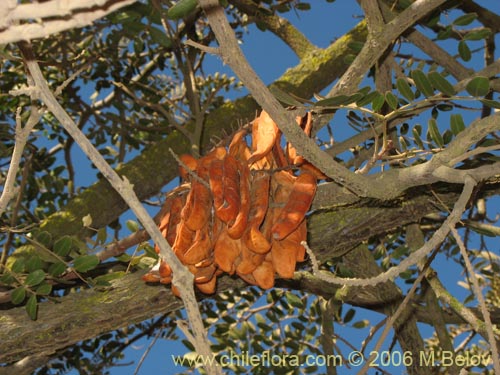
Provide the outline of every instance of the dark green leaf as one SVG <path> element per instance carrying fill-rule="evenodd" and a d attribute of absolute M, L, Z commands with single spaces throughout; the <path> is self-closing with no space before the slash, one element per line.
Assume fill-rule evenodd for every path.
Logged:
<path fill-rule="evenodd" d="M 169 48 L 172 46 L 172 42 L 163 31 L 154 27 L 149 27 L 149 31 L 153 40 L 154 41 L 160 45 L 165 46 L 163 47 Z"/>
<path fill-rule="evenodd" d="M 33 271 L 41 269 L 43 267 L 43 263 L 41 259 L 38 255 L 34 255 L 30 257 L 26 263 L 26 266 L 27 272 L 33 272 Z"/>
<path fill-rule="evenodd" d="M 63 236 L 55 242 L 53 249 L 56 254 L 62 257 L 63 257 L 67 256 L 70 252 L 72 248 L 73 244 L 72 238 L 68 236 Z"/>
<path fill-rule="evenodd" d="M 28 315 L 32 320 L 36 320 L 37 315 L 38 305 L 37 299 L 35 295 L 31 295 L 26 304 L 25 308 Z"/>
<path fill-rule="evenodd" d="M 49 232 L 43 231 L 39 233 L 36 235 L 35 240 L 46 247 L 50 247 L 50 246 L 52 239 L 51 235 Z"/>
<path fill-rule="evenodd" d="M 48 273 L 52 276 L 56 277 L 60 275 L 66 271 L 67 266 L 62 262 L 56 262 L 58 263 L 51 264 L 48 269 Z"/>
<path fill-rule="evenodd" d="M 296 4 L 296 9 L 304 11 L 310 10 L 311 9 L 311 5 L 308 3 L 300 3 Z"/>
<path fill-rule="evenodd" d="M 451 130 L 454 135 L 458 135 L 459 133 L 465 129 L 465 124 L 464 122 L 461 114 L 452 114 L 450 118 L 450 126 Z"/>
<path fill-rule="evenodd" d="M 484 99 L 480 99 L 481 102 L 485 105 L 493 108 L 500 109 L 500 102 L 495 100 Z"/>
<path fill-rule="evenodd" d="M 36 291 L 35 291 L 37 295 L 47 295 L 51 293 L 52 289 L 52 285 L 45 283 L 44 283 L 37 287 Z"/>
<path fill-rule="evenodd" d="M 490 237 L 494 237 L 498 236 L 498 228 L 488 225 L 484 225 L 481 223 L 477 223 L 473 221 L 467 221 L 466 225 L 470 228 L 476 233 Z"/>
<path fill-rule="evenodd" d="M 464 37 L 465 40 L 471 40 L 475 41 L 482 40 L 490 36 L 492 31 L 488 28 L 484 28 L 484 29 L 472 31 L 468 32 Z"/>
<path fill-rule="evenodd" d="M 73 267 L 74 267 L 76 271 L 81 272 L 86 272 L 93 269 L 94 268 L 99 264 L 99 260 L 97 256 L 95 255 L 85 255 L 75 259 Z"/>
<path fill-rule="evenodd" d="M 396 110 L 398 106 L 398 101 L 396 97 L 392 92 L 388 91 L 387 91 L 385 95 L 385 100 L 388 104 L 389 106 L 392 110 Z"/>
<path fill-rule="evenodd" d="M 375 112 L 379 112 L 384 104 L 385 102 L 385 96 L 379 93 L 378 94 L 373 100 L 372 103 L 372 110 Z"/>
<path fill-rule="evenodd" d="M 13 276 L 12 277 L 12 273 L 7 270 L 6 270 L 4 274 L 0 276 L 0 283 L 7 285 L 13 284 L 15 280 Z"/>
<path fill-rule="evenodd" d="M 21 273 L 25 272 L 26 267 L 25 264 L 25 259 L 23 258 L 18 258 L 13 264 L 11 268 L 12 272 L 17 273 Z"/>
<path fill-rule="evenodd" d="M 420 125 L 416 125 L 412 130 L 412 131 L 415 141 L 419 148 L 423 150 L 424 148 L 424 146 L 423 142 L 421 138 L 421 129 Z"/>
<path fill-rule="evenodd" d="M 446 129 L 443 133 L 442 135 L 444 144 L 446 145 L 449 144 L 453 137 L 453 133 L 449 130 L 451 129 Z"/>
<path fill-rule="evenodd" d="M 414 80 L 415 84 L 419 91 L 420 91 L 427 97 L 434 95 L 434 91 L 432 86 L 424 72 L 420 70 L 416 69 L 411 72 L 412 79 Z"/>
<path fill-rule="evenodd" d="M 274 85 L 270 87 L 270 90 L 274 97 L 284 104 L 294 106 L 301 106 L 304 105 L 289 94 L 285 92 L 280 89 L 275 85 Z"/>
<path fill-rule="evenodd" d="M 181 0 L 178 2 L 168 10 L 167 14 L 167 18 L 175 20 L 178 19 L 182 18 L 186 16 L 190 13 L 193 12 L 197 5 L 198 1 L 196 0 Z"/>
<path fill-rule="evenodd" d="M 442 136 L 438 128 L 437 123 L 435 119 L 431 118 L 428 122 L 428 137 L 436 143 L 440 148 L 444 147 L 444 141 Z"/>
<path fill-rule="evenodd" d="M 38 269 L 28 274 L 26 278 L 25 283 L 27 286 L 34 286 L 40 284 L 45 278 L 45 272 L 42 270 Z"/>
<path fill-rule="evenodd" d="M 399 78 L 396 83 L 396 86 L 398 90 L 404 98 L 411 102 L 415 99 L 415 96 L 413 91 L 407 81 L 403 78 Z"/>
<path fill-rule="evenodd" d="M 304 306 L 303 301 L 296 295 L 290 292 L 286 292 L 285 296 L 289 304 L 297 308 L 303 308 Z"/>
<path fill-rule="evenodd" d="M 454 89 L 453 85 L 448 82 L 442 75 L 437 72 L 433 71 L 428 74 L 428 77 L 430 81 L 434 88 L 446 95 L 451 96 L 455 95 L 456 94 L 456 90 Z"/>
<path fill-rule="evenodd" d="M 351 308 L 351 309 L 348 310 L 343 319 L 344 324 L 345 323 L 348 323 L 352 320 L 355 315 L 355 310 Z"/>
<path fill-rule="evenodd" d="M 478 76 L 469 81 L 466 86 L 466 91 L 471 95 L 476 97 L 480 97 L 484 96 L 489 92 L 490 88 L 489 79 L 485 77 Z"/>
<path fill-rule="evenodd" d="M 445 28 L 440 30 L 437 35 L 437 39 L 440 40 L 448 39 L 451 35 L 453 31 L 453 27 L 452 29 L 451 25 L 447 25 Z"/>
<path fill-rule="evenodd" d="M 475 13 L 469 13 L 458 17 L 453 21 L 453 25 L 460 26 L 464 26 L 468 25 L 474 21 L 476 18 L 477 20 L 477 14 Z"/>
<path fill-rule="evenodd" d="M 465 61 L 470 61 L 472 54 L 471 56 L 471 52 L 466 42 L 462 40 L 461 40 L 458 45 L 458 51 L 461 58 Z"/>
<path fill-rule="evenodd" d="M 22 303 L 25 299 L 26 295 L 26 291 L 24 287 L 22 286 L 20 286 L 12 291 L 11 296 L 11 302 L 16 305 Z"/>
<path fill-rule="evenodd" d="M 320 100 L 313 105 L 317 106 L 326 107 L 330 107 L 339 106 L 344 104 L 348 104 L 350 96 L 344 95 L 340 95 L 334 97 Z"/>
<path fill-rule="evenodd" d="M 363 97 L 356 101 L 356 104 L 361 107 L 365 106 L 373 101 L 375 97 L 376 97 L 380 94 L 376 91 L 372 91 L 364 95 Z"/>

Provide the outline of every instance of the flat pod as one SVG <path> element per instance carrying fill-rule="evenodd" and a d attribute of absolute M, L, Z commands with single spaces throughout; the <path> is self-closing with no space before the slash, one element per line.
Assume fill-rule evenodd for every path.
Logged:
<path fill-rule="evenodd" d="M 240 179 L 238 161 L 230 155 L 226 155 L 222 160 L 217 159 L 212 161 L 208 167 L 210 188 L 212 192 L 215 212 L 216 216 L 224 222 L 232 224 L 238 214 L 240 207 Z"/>
<path fill-rule="evenodd" d="M 181 216 L 188 228 L 194 231 L 198 230 L 204 227 L 208 221 L 211 214 L 212 196 L 209 188 L 202 182 L 199 179 L 206 181 L 208 176 L 207 172 L 203 166 L 199 165 L 197 171 L 198 178 L 193 178 L 191 184 L 191 189 L 188 194 L 186 203 L 181 213 Z"/>
<path fill-rule="evenodd" d="M 300 224 L 295 231 L 294 231 L 288 236 L 287 236 L 286 240 L 290 240 L 300 245 L 297 249 L 296 256 L 296 261 L 301 262 L 305 261 L 306 250 L 305 249 L 301 242 L 307 240 L 307 223 L 305 219 Z"/>
<path fill-rule="evenodd" d="M 241 239 L 233 239 L 228 235 L 227 230 L 223 230 L 219 235 L 215 242 L 214 251 L 214 262 L 220 269 L 229 274 L 234 274 L 235 270 L 235 261 L 238 257 L 240 255 L 242 246 Z"/>
<path fill-rule="evenodd" d="M 280 241 L 273 241 L 271 249 L 272 263 L 273 267 L 278 274 L 283 278 L 293 278 L 296 266 L 297 254 L 303 246 L 298 243 L 290 240 L 287 238 Z"/>
<path fill-rule="evenodd" d="M 252 276 L 253 276 L 257 285 L 264 289 L 269 289 L 274 286 L 275 278 L 275 272 L 272 263 L 266 260 L 260 265 L 252 272 Z"/>
<path fill-rule="evenodd" d="M 216 270 L 216 266 L 212 263 L 204 267 L 198 267 L 190 265 L 187 267 L 194 276 L 194 282 L 197 284 L 201 284 L 206 283 L 213 279 L 215 276 Z"/>
<path fill-rule="evenodd" d="M 179 165 L 179 173 L 182 180 L 185 181 L 189 180 L 190 173 L 195 173 L 198 164 L 198 160 L 192 156 L 188 154 L 184 154 L 179 157 L 179 158 L 183 165 Z"/>
<path fill-rule="evenodd" d="M 308 173 L 303 173 L 297 177 L 293 185 L 293 187 L 287 202 L 281 211 L 272 229 L 273 239 L 280 240 L 286 237 L 297 228 L 304 219 L 310 207 L 316 191 L 316 178 L 312 175 Z"/>
<path fill-rule="evenodd" d="M 158 271 L 151 270 L 151 271 L 141 277 L 143 281 L 151 283 L 156 283 L 160 282 L 160 277 Z"/>
<path fill-rule="evenodd" d="M 181 214 L 184 203 L 185 205 L 185 200 L 187 193 L 182 195 L 177 195 L 172 199 L 172 203 L 170 209 L 170 216 L 168 226 L 165 237 L 170 245 L 173 246 L 176 238 L 177 232 L 177 227 L 181 220 Z"/>
<path fill-rule="evenodd" d="M 172 248 L 174 252 L 180 261 L 184 263 L 184 255 L 191 246 L 192 245 L 195 232 L 189 229 L 185 223 L 185 222 L 181 221 L 177 227 L 177 232 L 175 240 Z"/>
<path fill-rule="evenodd" d="M 216 283 L 217 279 L 215 276 L 207 282 L 203 283 L 196 283 L 195 285 L 198 290 L 205 294 L 211 294 L 215 293 L 216 289 Z"/>
<path fill-rule="evenodd" d="M 243 163 L 239 162 L 238 165 L 239 177 L 240 199 L 240 206 L 239 211 L 234 221 L 228 228 L 228 235 L 233 239 L 240 238 L 243 234 L 248 224 L 251 203 L 250 194 L 250 172 L 247 165 Z"/>
<path fill-rule="evenodd" d="M 198 263 L 206 259 L 211 255 L 212 247 L 212 239 L 207 226 L 197 231 L 194 237 L 191 245 L 186 251 L 183 255 L 183 263 L 186 264 L 193 265 Z"/>
<path fill-rule="evenodd" d="M 236 218 L 240 209 L 240 178 L 238 161 L 230 155 L 227 155 L 223 161 L 224 172 L 223 181 L 223 204 L 216 208 L 216 213 L 221 220 L 229 224 L 232 224 Z"/>
<path fill-rule="evenodd" d="M 236 267 L 236 272 L 243 274 L 248 274 L 252 272 L 263 262 L 265 258 L 265 254 L 258 254 L 254 252 L 243 246 L 239 258 L 235 261 Z"/>
<path fill-rule="evenodd" d="M 254 120 L 252 128 L 252 153 L 247 163 L 251 164 L 262 158 L 269 153 L 274 145 L 279 133 L 279 130 L 276 124 L 266 112 L 262 111 L 259 117 Z"/>
<path fill-rule="evenodd" d="M 240 130 L 236 132 L 231 141 L 229 147 L 229 154 L 238 160 L 247 164 L 247 160 L 249 159 L 251 152 L 245 140 L 245 138 L 247 131 L 245 130 Z"/>
<path fill-rule="evenodd" d="M 248 226 L 242 238 L 246 247 L 257 253 L 266 253 L 270 248 L 270 244 L 260 230 L 260 227 L 268 210 L 269 201 L 270 175 L 264 171 L 255 171 L 252 178 L 250 196 L 251 205 L 249 215 Z"/>

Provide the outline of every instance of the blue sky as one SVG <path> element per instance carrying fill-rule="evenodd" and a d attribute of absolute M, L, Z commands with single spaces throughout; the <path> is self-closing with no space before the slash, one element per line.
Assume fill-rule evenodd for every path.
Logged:
<path fill-rule="evenodd" d="M 306 35 L 312 43 L 320 47 L 326 47 L 334 40 L 341 36 L 359 22 L 362 13 L 355 1 L 337 0 L 333 5 L 323 0 L 310 1 L 312 9 L 306 12 L 290 12 L 284 15 Z M 266 84 L 270 83 L 280 76 L 289 68 L 297 64 L 299 60 L 292 51 L 270 32 L 262 32 L 250 24 L 249 33 L 244 36 L 242 48 L 250 63 Z M 173 342 L 160 339 L 152 348 L 143 362 L 138 374 L 169 374 L 178 372 L 182 369 L 175 367 L 169 355 L 173 354 L 182 355 L 188 350 L 179 342 Z M 132 374 L 151 341 L 144 339 L 136 343 L 125 351 L 124 363 L 134 362 L 132 366 L 116 367 L 109 369 L 112 375 Z M 215 57 L 209 57 L 206 72 L 222 71 L 229 75 L 233 75 L 229 68 L 223 65 L 221 60 Z M 356 314 L 356 320 L 369 319 L 372 324 L 376 324 L 382 319 L 381 315 L 361 310 Z M 437 258 L 437 265 L 446 263 L 450 270 L 450 275 L 462 271 L 459 267 L 450 263 L 443 254 Z M 366 337 L 368 331 L 351 329 L 347 328 L 344 335 L 357 337 L 361 340 Z M 464 291 L 456 285 L 456 279 L 443 280 L 445 285 L 455 292 L 464 295 Z M 87 164 L 86 159 L 79 151 L 75 151 L 75 163 Z M 477 1 L 491 8 L 493 1 Z M 349 133 L 342 134 L 339 128 L 340 134 L 335 134 L 340 138 L 347 137 Z M 85 186 L 93 183 L 93 179 L 80 183 Z M 246 91 L 242 89 L 241 93 L 232 93 L 236 96 L 244 95 Z M 347 369 L 340 368 L 339 373 L 350 373 Z M 497 13 L 500 13 L 500 4 L 496 3 Z"/>

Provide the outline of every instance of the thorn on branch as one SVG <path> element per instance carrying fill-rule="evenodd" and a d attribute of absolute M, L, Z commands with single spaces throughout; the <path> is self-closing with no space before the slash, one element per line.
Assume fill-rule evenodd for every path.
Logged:
<path fill-rule="evenodd" d="M 197 48 L 202 51 L 206 53 L 216 55 L 222 58 L 222 54 L 219 47 L 209 47 L 194 41 L 190 39 L 188 39 L 184 44 Z"/>

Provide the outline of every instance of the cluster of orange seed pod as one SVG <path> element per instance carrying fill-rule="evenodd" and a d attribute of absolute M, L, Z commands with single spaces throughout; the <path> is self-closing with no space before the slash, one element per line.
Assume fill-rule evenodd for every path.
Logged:
<path fill-rule="evenodd" d="M 180 187 L 176 193 L 169 195 L 162 210 L 165 214 L 160 221 L 159 228 L 178 258 L 195 275 L 195 286 L 206 295 L 216 291 L 216 277 L 223 273 L 236 274 L 248 283 L 267 289 L 273 287 L 276 273 L 283 278 L 292 278 L 297 262 L 304 261 L 305 249 L 300 243 L 306 239 L 307 232 L 305 216 L 309 209 L 316 191 L 317 179 L 323 177 L 319 171 L 300 156 L 289 143 L 283 150 L 281 143 L 281 132 L 265 111 L 253 122 L 251 150 L 246 144 L 246 130 L 237 131 L 228 147 L 218 147 L 199 159 L 186 155 L 181 156 L 182 165 L 180 171 L 181 177 L 190 184 L 188 189 Z M 173 270 L 161 259 L 158 265 L 142 278 L 148 282 L 171 283 Z M 298 118 L 297 122 L 309 136 L 311 129 L 311 117 L 309 113 L 303 118 Z M 174 294 L 178 294 L 178 290 L 172 286 Z"/>

